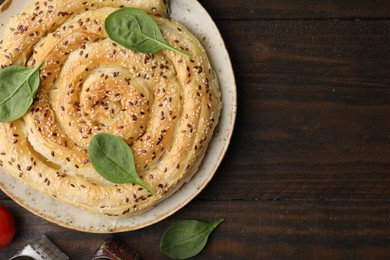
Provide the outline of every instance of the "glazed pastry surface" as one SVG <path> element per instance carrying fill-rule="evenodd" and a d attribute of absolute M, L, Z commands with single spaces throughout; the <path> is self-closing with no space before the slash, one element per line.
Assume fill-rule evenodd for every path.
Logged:
<path fill-rule="evenodd" d="M 32 107 L 26 115 L 16 121 L 0 124 L 0 162 L 5 171 L 35 189 L 61 201 L 90 212 L 112 216 L 124 216 L 136 214 L 152 207 L 170 195 L 195 174 L 201 162 L 218 121 L 221 108 L 220 92 L 217 79 L 204 49 L 196 38 L 184 26 L 168 17 L 168 8 L 162 0 L 106 1 L 102 0 L 74 1 L 47 0 L 35 2 L 26 10 L 10 22 L 0 50 L 0 64 L 2 68 L 12 65 L 33 67 L 44 60 L 40 73 L 40 86 Z M 172 51 L 161 51 L 154 54 L 143 54 L 126 49 L 109 39 L 104 28 L 105 17 L 122 7 L 136 7 L 144 10 L 153 17 L 159 26 L 166 40 L 170 45 L 187 53 L 192 58 L 188 59 Z M 103 179 L 93 168 L 87 153 L 88 142 L 97 133 L 107 133 L 122 138 L 132 149 L 138 175 L 158 195 L 154 196 L 139 186 L 132 184 L 114 184 Z"/>

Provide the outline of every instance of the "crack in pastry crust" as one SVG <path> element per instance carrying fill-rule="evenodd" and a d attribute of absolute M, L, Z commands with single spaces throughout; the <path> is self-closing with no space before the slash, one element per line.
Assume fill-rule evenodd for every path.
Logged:
<path fill-rule="evenodd" d="M 9 24 L 9 28 L 0 50 L 0 67 L 16 64 L 31 67 L 43 60 L 44 64 L 40 70 L 41 84 L 31 109 L 23 118 L 10 123 L 0 123 L 0 163 L 10 174 L 38 190 L 59 200 L 94 213 L 112 216 L 132 215 L 148 209 L 170 195 L 193 176 L 200 164 L 219 118 L 221 103 L 218 82 L 205 51 L 197 39 L 182 25 L 167 17 L 167 6 L 161 1 L 76 1 L 35 1 L 32 6 Z M 142 54 L 126 49 L 110 40 L 104 29 L 104 20 L 113 11 L 126 6 L 138 7 L 153 15 L 167 42 L 171 45 L 188 53 L 192 59 L 187 59 L 171 51 L 163 51 L 153 54 Z M 104 180 L 93 168 L 88 158 L 87 147 L 90 139 L 96 133 L 109 133 L 120 137 L 130 145 L 134 155 L 137 172 L 144 182 L 158 194 L 153 196 L 139 186 L 132 184 L 117 185 Z"/>

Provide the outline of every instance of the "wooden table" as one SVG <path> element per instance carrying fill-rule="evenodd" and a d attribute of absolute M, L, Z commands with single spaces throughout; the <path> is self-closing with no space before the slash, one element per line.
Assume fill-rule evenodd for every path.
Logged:
<path fill-rule="evenodd" d="M 122 233 L 115 235 L 141 254 L 144 259 L 168 259 L 159 252 L 159 243 L 164 230 L 173 222 L 184 219 L 198 219 L 210 221 L 223 216 L 226 220 L 211 236 L 206 248 L 196 259 L 384 259 L 390 257 L 390 18 L 390 3 L 384 0 L 345 1 L 329 0 L 317 1 L 301 0 L 297 1 L 283 0 L 262 1 L 256 0 L 200 0 L 215 20 L 224 38 L 234 66 L 239 101 L 237 123 L 229 151 L 212 181 L 198 197 L 176 214 L 156 224 L 138 231 Z M 89 259 L 92 253 L 108 235 L 89 234 L 65 229 L 34 216 L 1 193 L 1 203 L 15 212 L 18 232 L 13 243 L 5 249 L 0 250 L 1 260 L 9 257 L 29 241 L 45 233 L 73 260 Z"/>

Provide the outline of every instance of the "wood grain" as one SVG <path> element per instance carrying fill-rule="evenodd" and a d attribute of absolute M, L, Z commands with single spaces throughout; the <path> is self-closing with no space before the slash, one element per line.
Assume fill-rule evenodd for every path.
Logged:
<path fill-rule="evenodd" d="M 224 21 L 218 23 L 233 59 L 238 83 L 239 95 L 238 118 L 233 141 L 226 159 L 209 188 L 201 195 L 205 198 L 215 196 L 219 199 L 364 199 L 390 199 L 390 121 L 387 116 L 390 112 L 390 49 L 387 42 L 390 37 L 390 21 L 289 21 L 252 21 L 248 22 Z M 242 46 L 250 46 L 244 53 Z"/>
<path fill-rule="evenodd" d="M 265 201 L 216 201 L 212 202 L 196 201 L 170 218 L 150 227 L 137 231 L 114 235 L 140 253 L 144 259 L 168 259 L 159 252 L 158 245 L 165 229 L 174 222 L 181 219 L 199 219 L 210 221 L 223 216 L 226 220 L 213 232 L 205 249 L 196 259 L 271 259 L 304 259 L 316 257 L 322 259 L 370 259 L 372 255 L 383 258 L 390 254 L 390 239 L 387 234 L 390 227 L 390 211 L 386 202 L 355 202 L 353 206 L 347 201 L 337 202 Z M 89 234 L 66 230 L 30 214 L 20 207 L 9 202 L 5 205 L 12 209 L 16 216 L 19 232 L 13 244 L 5 250 L 4 256 L 8 257 L 19 248 L 23 247 L 27 240 L 37 237 L 43 230 L 49 238 L 73 259 L 87 260 L 107 235 Z"/>
<path fill-rule="evenodd" d="M 181 219 L 198 219 L 210 221 L 223 216 L 226 220 L 212 235 L 204 251 L 196 259 L 388 259 L 390 253 L 390 119 L 390 4 L 386 1 L 285 0 L 265 1 L 199 0 L 215 20 L 231 56 L 237 82 L 238 102 L 238 114 L 236 126 L 228 152 L 212 181 L 196 199 L 177 213 L 163 221 L 144 229 L 115 235 L 139 252 L 146 259 L 168 259 L 159 252 L 159 242 L 164 231 L 171 223 Z M 16 215 L 18 227 L 17 237 L 10 247 L 0 250 L 1 259 L 9 257 L 29 240 L 45 233 L 74 260 L 89 259 L 92 253 L 108 235 L 89 234 L 68 230 L 47 222 L 26 211 L 0 192 L 0 204 L 9 207 Z"/>
<path fill-rule="evenodd" d="M 295 19 L 299 20 L 308 19 L 387 19 L 390 15 L 390 7 L 387 0 L 358 1 L 350 0 L 339 1 L 331 0 L 318 1 L 302 0 L 279 0 L 267 1 L 249 0 L 245 1 L 219 0 L 198 0 L 208 11 L 214 19 L 223 20 L 243 20 L 266 19 L 274 20 L 277 19 Z"/>

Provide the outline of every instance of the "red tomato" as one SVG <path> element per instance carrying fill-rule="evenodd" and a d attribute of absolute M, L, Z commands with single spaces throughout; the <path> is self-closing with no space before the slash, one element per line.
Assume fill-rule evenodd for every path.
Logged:
<path fill-rule="evenodd" d="M 13 215 L 9 210 L 0 205 L 0 248 L 2 248 L 8 245 L 13 240 L 15 233 L 15 223 Z"/>

